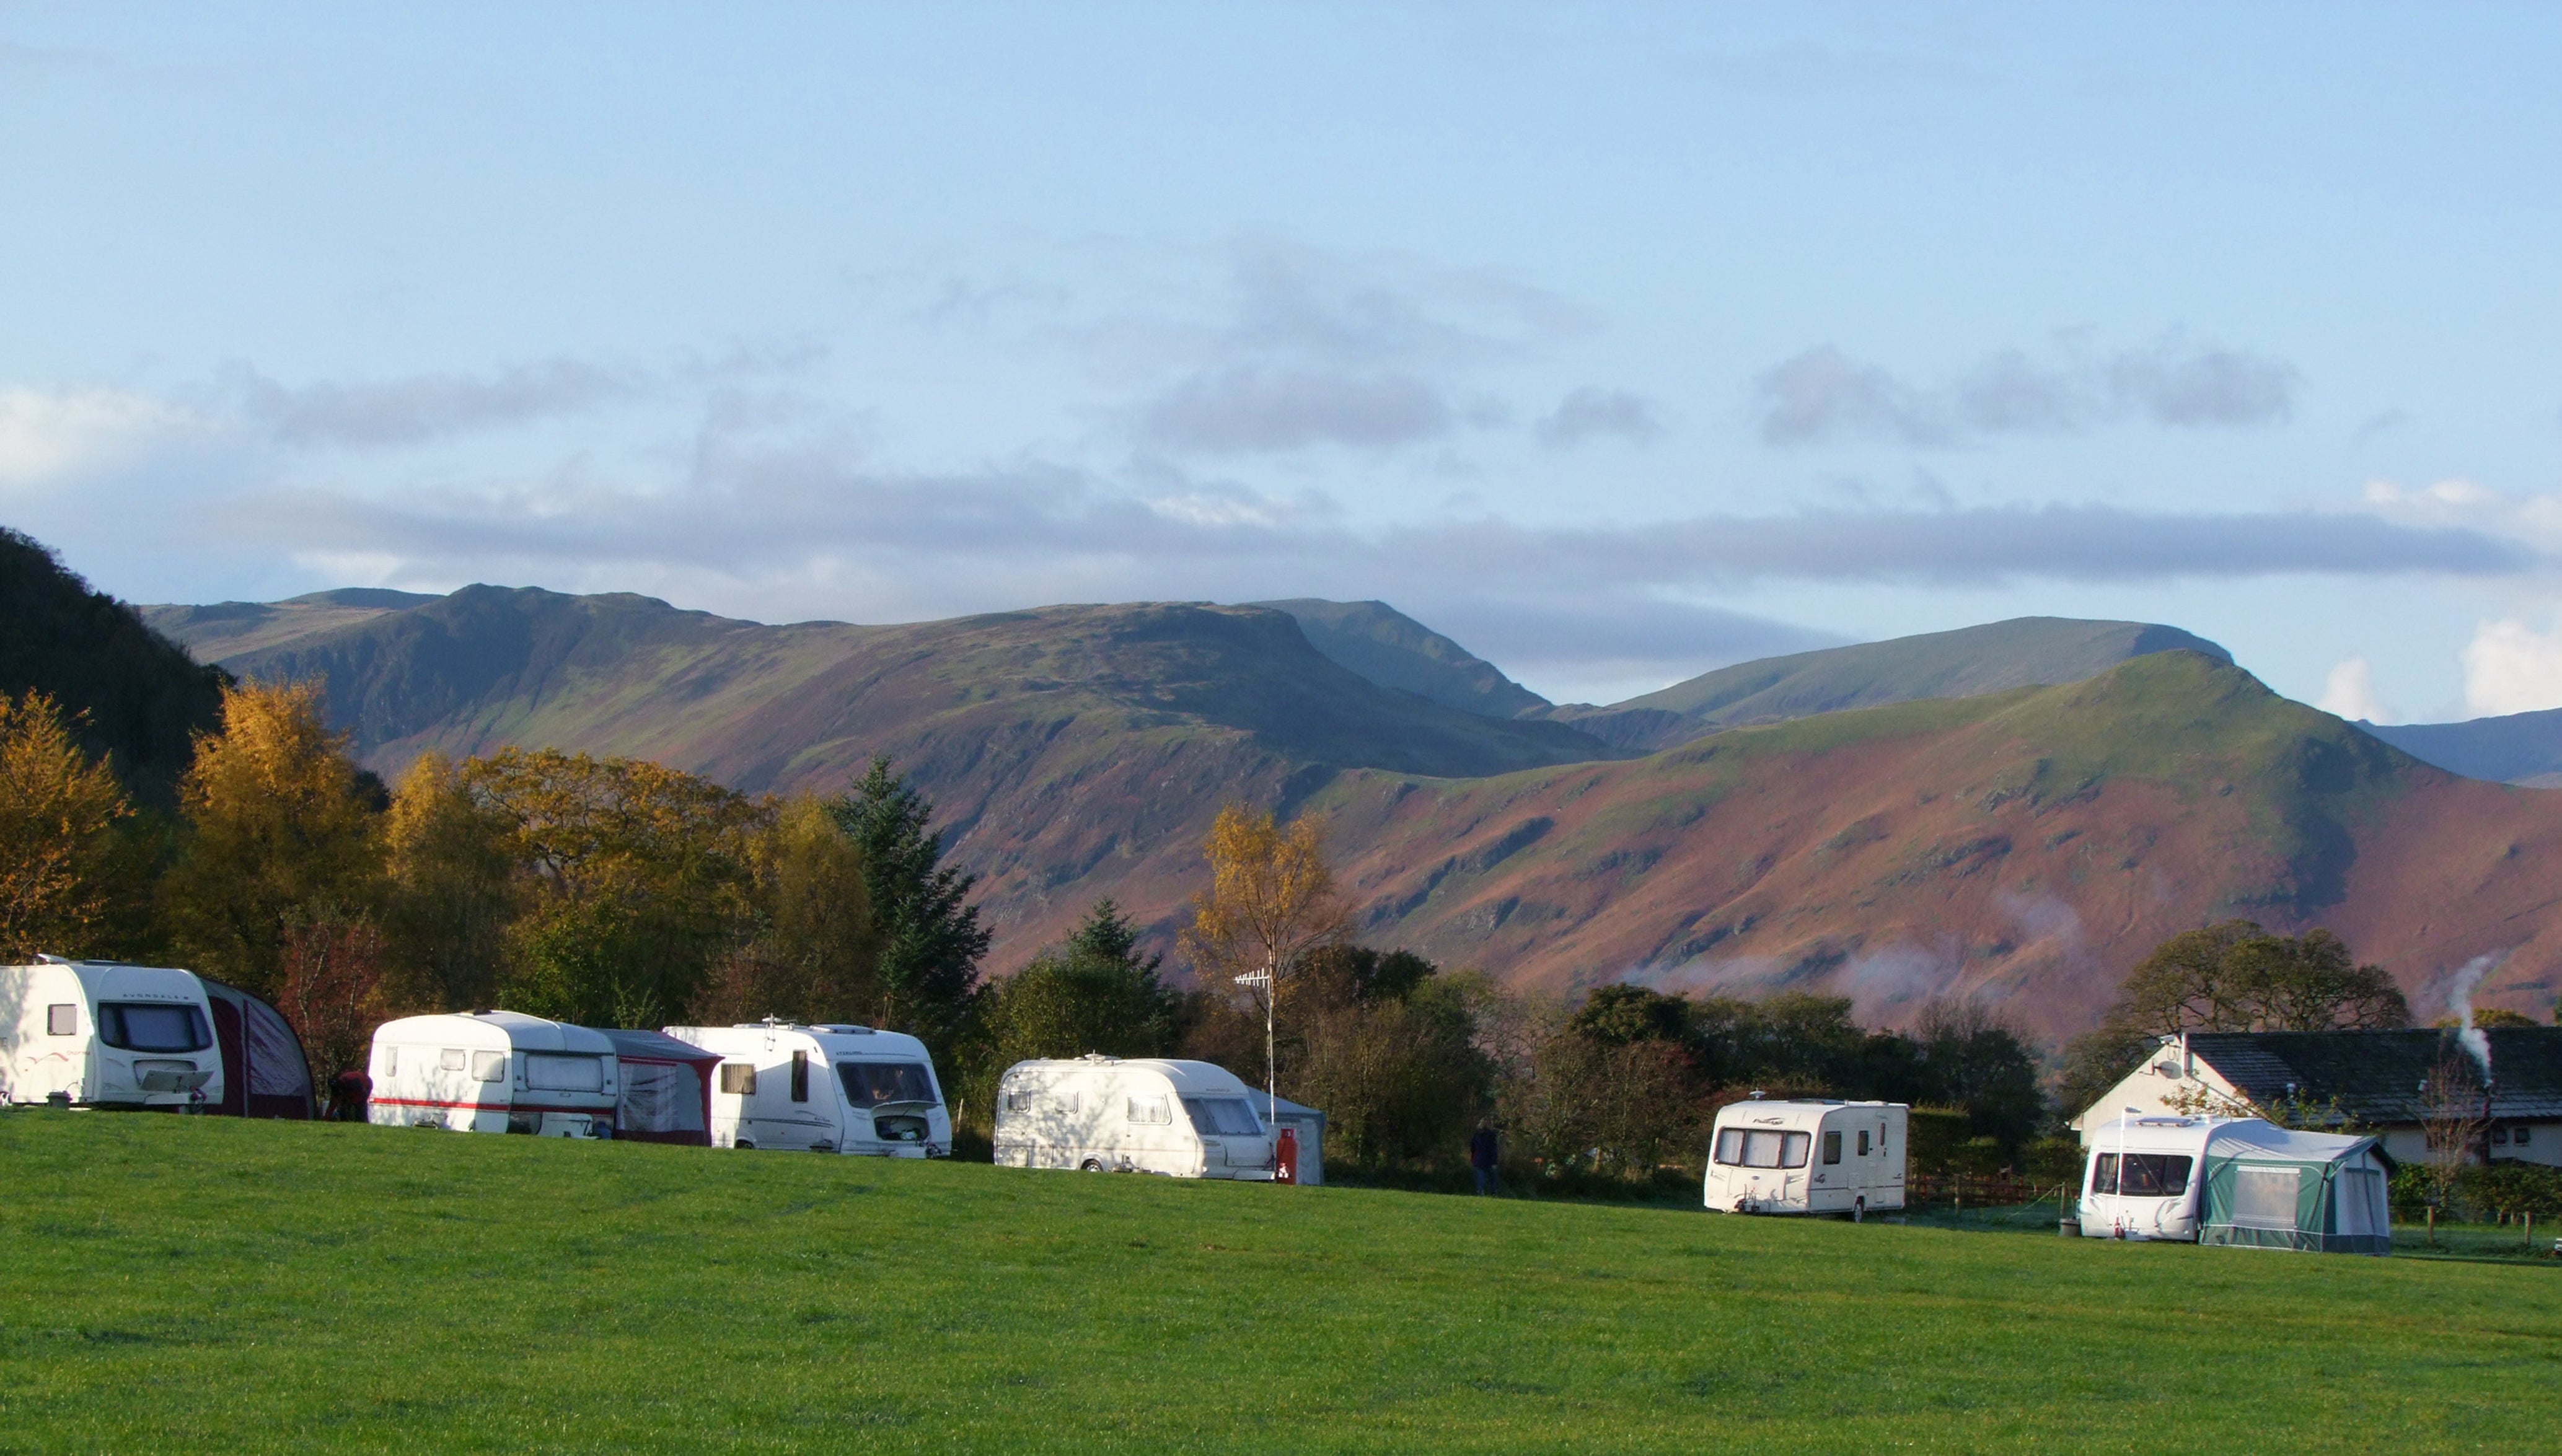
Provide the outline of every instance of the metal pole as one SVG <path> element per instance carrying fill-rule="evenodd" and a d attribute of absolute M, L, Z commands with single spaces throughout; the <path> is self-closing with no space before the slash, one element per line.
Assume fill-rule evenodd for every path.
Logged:
<path fill-rule="evenodd" d="M 1275 1026 L 1277 978 L 1268 968 L 1265 972 L 1240 975 L 1233 978 L 1236 984 L 1261 987 L 1265 995 L 1267 1017 L 1267 1126 L 1277 1121 L 1277 1048 Z"/>

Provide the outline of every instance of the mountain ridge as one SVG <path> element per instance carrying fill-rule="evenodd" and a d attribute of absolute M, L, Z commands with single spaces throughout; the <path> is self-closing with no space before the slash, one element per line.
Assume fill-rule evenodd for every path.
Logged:
<path fill-rule="evenodd" d="M 2338 719 L 2274 695 L 2210 642 L 2191 649 L 2141 624 L 1991 625 L 2119 659 L 2075 682 L 1841 708 L 1695 735 L 1651 755 L 1610 748 L 1562 721 L 1495 719 L 1370 680 L 1319 648 L 1302 619 L 1274 608 L 1161 604 L 1048 608 L 895 627 L 744 624 L 642 598 L 481 587 L 390 612 L 339 599 L 293 606 L 312 631 L 229 659 L 239 671 L 327 678 L 331 710 L 383 770 L 427 749 L 467 754 L 514 742 L 655 758 L 751 790 L 839 790 L 882 752 L 935 801 L 953 862 L 977 874 L 1003 973 L 1068 930 L 1096 896 L 1112 895 L 1166 948 L 1203 874 L 1198 846 L 1222 803 L 1322 815 L 1369 937 L 1549 991 L 1631 977 L 1678 989 L 1833 991 L 1890 1025 L 1935 996 L 1982 997 L 2043 1038 L 2085 1029 L 2132 962 L 2167 933 L 2238 913 L 2286 930 L 2328 924 L 2424 999 L 2473 954 L 2510 952 L 2480 1001 L 2542 1010 L 2562 977 L 2552 908 L 2526 867 L 2562 850 L 2562 796 L 2460 780 Z M 1874 695 L 1974 685 L 2016 665 L 1960 672 L 1944 652 L 1862 688 L 1850 658 L 1802 653 L 1737 690 L 1647 711 L 1791 707 L 1849 688 Z M 1354 627 L 1412 620 L 1350 603 Z"/>

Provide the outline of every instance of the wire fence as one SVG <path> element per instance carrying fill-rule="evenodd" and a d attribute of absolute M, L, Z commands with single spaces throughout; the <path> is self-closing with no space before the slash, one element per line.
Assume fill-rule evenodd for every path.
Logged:
<path fill-rule="evenodd" d="M 2017 1206 L 2045 1201 L 2064 1202 L 2067 1185 L 2009 1174 L 1915 1174 L 1907 1177 L 1906 1205 L 1912 1207 L 1945 1204 L 1962 1207 L 1970 1204 L 1988 1206 Z"/>

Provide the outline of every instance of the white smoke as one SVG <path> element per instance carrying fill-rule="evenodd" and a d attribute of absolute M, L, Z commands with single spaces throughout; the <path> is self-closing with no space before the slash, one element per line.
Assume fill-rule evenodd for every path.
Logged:
<path fill-rule="evenodd" d="M 2492 1083 L 2491 1055 L 2486 1034 L 2474 1025 L 2471 996 L 2478 984 L 2506 958 L 2506 951 L 2474 957 L 2459 969 L 2450 983 L 2447 994 L 2450 1012 L 2460 1019 L 2459 1041 L 2480 1066 L 2485 1088 Z"/>

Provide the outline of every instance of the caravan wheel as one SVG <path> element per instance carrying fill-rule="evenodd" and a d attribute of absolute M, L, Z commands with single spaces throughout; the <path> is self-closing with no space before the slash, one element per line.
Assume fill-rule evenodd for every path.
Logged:
<path fill-rule="evenodd" d="M 1090 1172 L 1104 1172 L 1104 1165 L 1097 1159 L 1087 1158 L 1079 1166 L 1079 1171 Z"/>

